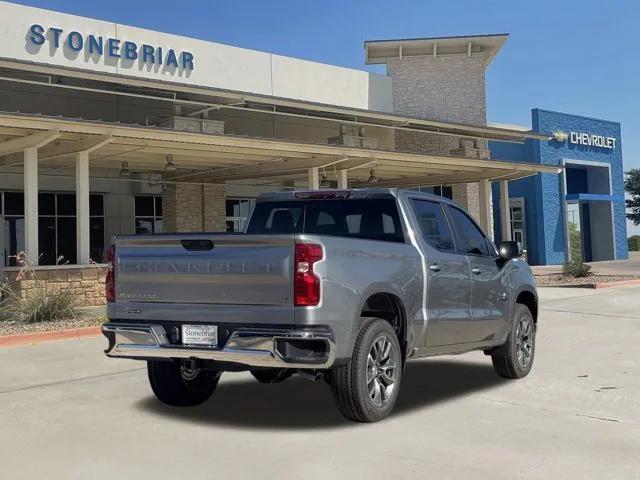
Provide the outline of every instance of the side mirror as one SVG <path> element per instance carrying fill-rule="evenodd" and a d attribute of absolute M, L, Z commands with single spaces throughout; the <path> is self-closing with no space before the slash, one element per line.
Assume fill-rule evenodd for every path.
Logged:
<path fill-rule="evenodd" d="M 499 249 L 500 257 L 503 259 L 508 260 L 521 257 L 523 253 L 522 245 L 518 242 L 512 241 L 501 241 Z"/>

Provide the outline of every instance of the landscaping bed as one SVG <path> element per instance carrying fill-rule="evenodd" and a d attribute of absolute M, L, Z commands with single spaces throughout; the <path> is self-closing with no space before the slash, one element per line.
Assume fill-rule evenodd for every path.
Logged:
<path fill-rule="evenodd" d="M 548 275 L 535 275 L 536 286 L 541 287 L 576 287 L 595 288 L 596 285 L 601 284 L 614 284 L 618 282 L 626 282 L 634 280 L 640 280 L 640 276 L 626 275 L 591 275 L 583 277 L 579 277 L 575 278 L 570 276 L 564 276 L 561 274 L 552 274 Z"/>
<path fill-rule="evenodd" d="M 4 321 L 0 321 L 0 336 L 21 334 L 71 329 L 75 329 L 102 325 L 105 321 L 104 316 L 82 316 L 72 319 L 55 320 L 43 322 L 34 322 Z"/>

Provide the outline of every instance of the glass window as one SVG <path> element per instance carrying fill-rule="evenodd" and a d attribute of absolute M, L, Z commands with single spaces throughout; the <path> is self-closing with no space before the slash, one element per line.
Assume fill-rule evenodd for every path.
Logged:
<path fill-rule="evenodd" d="M 38 193 L 38 211 L 39 215 L 55 215 L 55 194 L 51 193 Z"/>
<path fill-rule="evenodd" d="M 76 201 L 75 194 L 57 194 L 57 215 L 74 216 L 76 215 Z"/>
<path fill-rule="evenodd" d="M 104 243 L 105 245 L 104 236 L 104 217 L 90 217 L 90 258 L 97 263 L 102 263 L 106 260 L 104 257 Z"/>
<path fill-rule="evenodd" d="M 417 200 L 413 200 L 414 209 L 423 238 L 431 246 L 439 250 L 454 251 L 454 247 L 452 235 L 440 204 L 436 202 L 415 199 Z"/>
<path fill-rule="evenodd" d="M 72 264 L 77 263 L 76 198 L 74 193 L 52 193 L 44 192 L 38 194 L 38 235 L 40 255 L 38 264 L 45 265 L 55 265 L 59 263 L 68 263 Z M 24 250 L 24 220 L 23 216 L 24 206 L 24 198 L 23 193 L 5 192 L 0 194 L 0 205 L 5 207 L 4 212 L 0 209 L 0 214 L 4 213 L 5 217 L 4 224 L 5 246 L 4 256 L 6 265 L 15 266 L 15 256 L 17 252 Z M 104 204 L 103 195 L 93 193 L 90 197 L 90 258 L 96 261 L 102 261 L 104 254 Z"/>
<path fill-rule="evenodd" d="M 76 217 L 57 217 L 57 230 L 56 234 L 57 248 L 57 257 L 54 264 L 77 264 L 76 224 Z"/>
<path fill-rule="evenodd" d="M 154 216 L 159 217 L 163 216 L 162 215 L 162 197 L 160 196 L 156 196 L 154 200 L 154 204 L 155 210 Z"/>
<path fill-rule="evenodd" d="M 255 202 L 255 199 L 227 199 L 225 203 L 226 210 L 227 232 L 233 232 L 244 231 L 251 209 Z"/>
<path fill-rule="evenodd" d="M 155 202 L 153 196 L 135 196 L 135 216 L 146 216 L 151 217 L 155 216 Z"/>
<path fill-rule="evenodd" d="M 56 222 L 55 217 L 51 216 L 49 217 L 39 217 L 38 222 L 38 244 L 40 253 L 39 264 L 44 265 L 56 265 Z"/>
<path fill-rule="evenodd" d="M 465 212 L 455 207 L 449 207 L 449 211 L 456 231 L 457 249 L 460 253 L 489 256 L 489 252 L 488 245 L 484 235 L 472 221 Z"/>
<path fill-rule="evenodd" d="M 23 193 L 13 192 L 6 192 L 4 195 L 4 207 L 5 205 L 4 215 L 7 216 L 13 215 L 20 216 L 24 216 L 24 197 Z"/>
<path fill-rule="evenodd" d="M 404 238 L 396 205 L 394 199 L 341 199 L 337 200 L 304 200 L 285 202 L 263 202 L 257 203 L 247 230 L 248 234 L 288 233 L 302 233 L 348 237 L 355 237 L 375 240 L 403 242 Z"/>
<path fill-rule="evenodd" d="M 91 194 L 90 197 L 90 216 L 104 216 L 104 204 L 103 195 L 97 194 Z"/>
<path fill-rule="evenodd" d="M 163 229 L 162 212 L 162 196 L 135 196 L 135 228 L 136 234 L 153 234 L 162 233 Z"/>
<path fill-rule="evenodd" d="M 154 218 L 147 218 L 139 217 L 135 219 L 135 228 L 136 234 L 154 234 Z"/>
<path fill-rule="evenodd" d="M 24 219 L 21 217 L 5 217 L 4 222 L 4 231 L 5 239 L 4 244 L 5 252 L 5 265 L 10 266 L 16 266 L 16 261 L 15 257 L 18 252 L 23 251 L 25 247 L 24 238 Z"/>

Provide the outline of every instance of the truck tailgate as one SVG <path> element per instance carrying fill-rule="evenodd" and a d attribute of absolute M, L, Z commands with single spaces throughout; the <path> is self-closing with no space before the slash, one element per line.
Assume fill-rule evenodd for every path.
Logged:
<path fill-rule="evenodd" d="M 121 318 L 163 320 L 259 323 L 293 323 L 293 261 L 295 246 L 293 235 L 234 235 L 198 233 L 146 236 L 116 237 L 115 247 L 116 293 L 116 315 Z"/>

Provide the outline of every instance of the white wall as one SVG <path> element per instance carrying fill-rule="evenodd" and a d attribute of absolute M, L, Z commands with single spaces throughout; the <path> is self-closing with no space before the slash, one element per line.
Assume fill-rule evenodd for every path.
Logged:
<path fill-rule="evenodd" d="M 267 53 L 142 29 L 124 25 L 4 2 L 0 2 L 0 16 L 2 23 L 0 30 L 0 57 L 11 59 L 140 78 L 267 95 L 355 108 L 392 111 L 391 79 L 385 76 L 275 55 Z M 105 42 L 110 38 L 134 42 L 139 46 L 143 44 L 164 48 L 165 55 L 170 48 L 176 52 L 187 51 L 193 54 L 194 69 L 172 68 L 138 60 L 128 60 L 108 56 L 106 47 L 103 55 L 90 55 L 85 40 L 85 48 L 79 52 L 73 51 L 66 43 L 67 34 L 76 30 L 86 39 L 88 35 L 102 36 Z M 44 27 L 46 40 L 43 45 L 33 45 L 30 29 L 34 23 Z M 59 48 L 54 47 L 49 27 L 62 28 Z"/>

